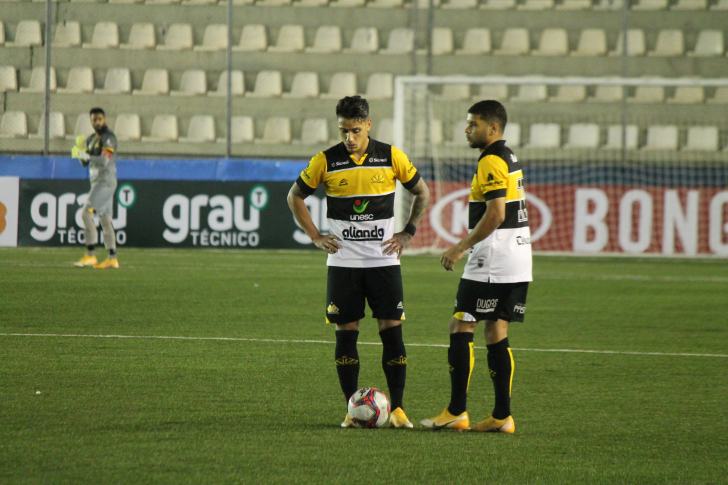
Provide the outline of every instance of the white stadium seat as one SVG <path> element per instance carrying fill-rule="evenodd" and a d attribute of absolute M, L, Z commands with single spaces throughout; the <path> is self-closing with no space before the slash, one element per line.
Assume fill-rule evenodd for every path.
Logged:
<path fill-rule="evenodd" d="M 411 52 L 414 48 L 414 30 L 410 28 L 399 27 L 393 29 L 389 34 L 386 48 L 380 50 L 380 54 L 406 54 Z"/>
<path fill-rule="evenodd" d="M 602 56 L 606 54 L 607 50 L 607 41 L 605 29 L 593 28 L 595 29 L 583 29 L 580 35 L 576 50 L 570 53 L 571 56 Z"/>
<path fill-rule="evenodd" d="M 254 126 L 252 117 L 248 116 L 233 116 L 231 119 L 231 143 L 252 143 L 254 140 Z M 226 137 L 220 137 L 216 140 L 220 143 L 226 142 Z"/>
<path fill-rule="evenodd" d="M 134 23 L 131 28 L 129 36 L 128 42 L 124 44 L 120 44 L 120 49 L 138 49 L 136 50 L 153 49 L 156 47 L 156 41 L 154 24 L 150 23 Z"/>
<path fill-rule="evenodd" d="M 472 9 L 477 8 L 478 0 L 449 0 L 445 3 L 442 3 L 441 8 L 444 9 Z"/>
<path fill-rule="evenodd" d="M 21 87 L 19 91 L 29 93 L 44 93 L 46 85 L 46 74 L 44 65 L 32 68 L 29 86 L 27 87 Z M 56 71 L 54 67 L 50 67 L 50 91 L 55 93 L 57 86 Z"/>
<path fill-rule="evenodd" d="M 156 50 L 191 50 L 193 47 L 193 34 L 191 25 L 184 23 L 177 23 L 169 26 L 165 39 L 165 43 L 156 46 Z"/>
<path fill-rule="evenodd" d="M 526 146 L 526 148 L 558 148 L 561 144 L 561 129 L 559 125 L 555 123 L 538 123 L 530 125 L 530 129 L 529 142 Z"/>
<path fill-rule="evenodd" d="M 688 53 L 687 55 L 693 57 L 718 57 L 724 55 L 724 35 L 722 30 L 701 30 L 698 35 L 694 50 Z"/>
<path fill-rule="evenodd" d="M 101 49 L 118 48 L 119 44 L 119 36 L 118 25 L 114 22 L 99 22 L 95 25 L 92 37 L 92 41 L 89 43 L 83 43 L 82 48 L 96 48 Z"/>
<path fill-rule="evenodd" d="M 265 98 L 280 97 L 282 94 L 282 80 L 280 71 L 260 71 L 257 76 L 253 92 L 245 92 L 246 97 Z"/>
<path fill-rule="evenodd" d="M 712 11 L 723 11 L 728 10 L 728 0 L 717 0 L 716 2 L 711 4 L 708 8 Z"/>
<path fill-rule="evenodd" d="M 549 102 L 583 102 L 586 98 L 586 86 L 572 85 L 558 85 L 556 96 L 549 98 Z"/>
<path fill-rule="evenodd" d="M 328 7 L 343 7 L 347 8 L 352 7 L 363 7 L 365 4 L 365 0 L 331 0 Z"/>
<path fill-rule="evenodd" d="M 531 55 L 542 56 L 564 56 L 568 55 L 568 39 L 566 30 L 561 28 L 549 28 L 543 30 L 540 37 L 539 48 L 533 51 Z"/>
<path fill-rule="evenodd" d="M 519 147 L 521 143 L 521 127 L 519 123 L 515 122 L 508 122 L 505 128 L 503 137 L 509 147 Z"/>
<path fill-rule="evenodd" d="M 493 99 L 503 101 L 507 100 L 509 97 L 509 90 L 508 85 L 504 84 L 484 84 L 479 87 L 478 95 L 474 96 L 473 100 L 477 101 L 482 100 L 489 99 Z"/>
<path fill-rule="evenodd" d="M 244 74 L 242 70 L 233 70 L 231 75 L 232 87 L 231 94 L 234 96 L 243 96 L 245 91 L 244 84 Z M 218 82 L 216 91 L 208 91 L 208 96 L 219 97 L 227 97 L 227 69 L 221 73 Z"/>
<path fill-rule="evenodd" d="M 292 2 L 292 6 L 297 7 L 323 7 L 328 6 L 329 0 L 301 0 Z"/>
<path fill-rule="evenodd" d="M 291 91 L 283 94 L 283 98 L 317 98 L 319 95 L 319 81 L 317 72 L 299 72 L 295 74 L 292 82 Z"/>
<path fill-rule="evenodd" d="M 18 23 L 16 30 L 15 38 L 13 42 L 6 42 L 6 46 L 24 47 L 41 46 L 43 45 L 43 39 L 40 22 L 33 20 L 23 20 Z"/>
<path fill-rule="evenodd" d="M 376 131 L 375 139 L 384 143 L 390 144 L 393 143 L 393 118 L 385 118 L 379 120 L 375 123 L 373 123 L 373 127 Z"/>
<path fill-rule="evenodd" d="M 125 68 L 112 68 L 107 71 L 104 84 L 104 88 L 97 88 L 94 93 L 101 94 L 120 94 L 131 93 L 131 75 L 129 69 Z"/>
<path fill-rule="evenodd" d="M 328 123 L 325 118 L 316 118 L 310 119 L 308 118 L 303 121 L 301 132 L 301 138 L 298 140 L 294 140 L 295 144 L 311 145 L 318 144 L 324 144 L 329 142 Z"/>
<path fill-rule="evenodd" d="M 622 100 L 622 87 L 614 85 L 597 85 L 595 88 L 594 96 L 588 99 L 589 102 L 597 102 L 612 103 L 617 102 Z"/>
<path fill-rule="evenodd" d="M 487 0 L 483 3 L 481 3 L 479 8 L 489 10 L 510 10 L 516 8 L 516 0 Z"/>
<path fill-rule="evenodd" d="M 611 125 L 607 127 L 607 142 L 601 147 L 607 149 L 622 149 L 622 143 L 623 129 L 622 125 Z M 638 127 L 635 125 L 627 125 L 624 130 L 625 138 L 625 148 L 630 149 L 636 149 L 638 145 Z"/>
<path fill-rule="evenodd" d="M 170 95 L 175 96 L 194 96 L 205 95 L 207 92 L 207 86 L 206 71 L 199 69 L 191 69 L 183 72 L 179 90 L 170 91 Z"/>
<path fill-rule="evenodd" d="M 453 33 L 451 28 L 439 27 L 434 27 L 432 33 L 432 55 L 447 55 L 452 54 L 454 45 L 453 40 Z"/>
<path fill-rule="evenodd" d="M 667 9 L 668 5 L 668 0 L 639 0 L 639 3 L 632 5 L 632 10 L 646 10 L 650 11 L 659 10 L 663 10 Z"/>
<path fill-rule="evenodd" d="M 65 139 L 65 121 L 62 113 L 58 112 L 50 112 L 49 123 L 49 139 Z M 36 139 L 44 139 L 45 135 L 45 113 L 42 113 L 38 127 L 38 132 L 35 134 L 29 134 L 27 138 Z"/>
<path fill-rule="evenodd" d="M 0 66 L 0 93 L 3 93 L 7 91 L 17 91 L 18 87 L 17 72 L 14 66 Z"/>
<path fill-rule="evenodd" d="M 352 72 L 340 72 L 333 74 L 330 80 L 328 93 L 321 93 L 319 98 L 326 99 L 340 99 L 346 96 L 352 96 L 357 94 L 357 88 L 356 75 Z"/>
<path fill-rule="evenodd" d="M 530 50 L 529 34 L 527 29 L 523 28 L 510 28 L 505 30 L 501 43 L 501 48 L 494 51 L 494 54 L 499 55 L 527 55 Z"/>
<path fill-rule="evenodd" d="M 66 22 L 57 24 L 52 43 L 52 47 L 76 47 L 80 46 L 82 42 L 81 37 L 81 32 L 80 23 L 76 21 L 68 21 Z"/>
<path fill-rule="evenodd" d="M 141 141 L 141 122 L 138 114 L 134 113 L 130 113 L 126 114 L 122 113 L 117 116 L 113 130 L 116 136 L 119 141 Z"/>
<path fill-rule="evenodd" d="M 378 32 L 376 28 L 366 27 L 361 27 L 355 29 L 349 49 L 344 49 L 344 52 L 367 53 L 375 53 L 379 48 Z"/>
<path fill-rule="evenodd" d="M 223 24 L 213 24 L 206 26 L 203 37 L 202 45 L 194 46 L 193 50 L 198 51 L 211 51 L 224 50 L 227 48 L 228 36 L 228 32 L 227 25 Z"/>
<path fill-rule="evenodd" d="M 648 53 L 649 56 L 674 57 L 678 57 L 684 55 L 684 42 L 682 30 L 676 29 L 666 29 L 660 31 L 657 38 L 655 50 Z"/>
<path fill-rule="evenodd" d="M 263 138 L 255 140 L 255 143 L 264 144 L 289 144 L 291 141 L 291 134 L 290 119 L 286 117 L 272 117 L 267 119 L 264 128 Z"/>
<path fill-rule="evenodd" d="M 168 95 L 170 91 L 169 84 L 169 75 L 167 69 L 152 68 L 145 71 L 142 83 L 141 89 L 132 91 L 132 95 Z"/>
<path fill-rule="evenodd" d="M 696 104 L 703 103 L 705 100 L 703 87 L 699 86 L 682 86 L 677 88 L 676 87 L 674 97 L 666 99 L 668 103 L 688 104 Z"/>
<path fill-rule="evenodd" d="M 6 111 L 2 116 L 2 121 L 0 121 L 0 138 L 24 138 L 28 137 L 27 119 L 25 112 L 15 111 Z"/>
<path fill-rule="evenodd" d="M 719 87 L 715 89 L 714 96 L 706 101 L 709 103 L 714 104 L 728 104 L 728 87 Z"/>
<path fill-rule="evenodd" d="M 269 52 L 300 52 L 304 50 L 304 30 L 302 25 L 283 25 L 279 31 L 276 45 L 267 47 Z"/>
<path fill-rule="evenodd" d="M 535 85 L 522 85 L 519 87 L 518 94 L 511 99 L 512 102 L 538 102 L 545 101 L 547 97 L 547 86 L 542 84 L 537 84 Z"/>
<path fill-rule="evenodd" d="M 708 0 L 678 0 L 673 4 L 670 7 L 671 10 L 707 10 L 708 6 Z"/>
<path fill-rule="evenodd" d="M 640 56 L 644 55 L 646 50 L 645 43 L 644 31 L 640 29 L 628 29 L 627 34 L 627 56 Z M 615 50 L 609 53 L 610 56 L 621 56 L 623 52 L 623 35 L 621 31 L 617 38 L 617 42 Z"/>
<path fill-rule="evenodd" d="M 586 123 L 584 124 L 573 124 L 569 127 L 568 140 L 564 147 L 565 148 L 597 148 L 599 145 L 600 129 L 599 125 L 592 123 Z"/>
<path fill-rule="evenodd" d="M 233 51 L 256 52 L 261 51 L 265 51 L 268 47 L 266 28 L 264 25 L 258 24 L 248 24 L 243 27 L 239 44 L 233 47 Z"/>
<path fill-rule="evenodd" d="M 522 10 L 543 10 L 550 9 L 554 7 L 554 0 L 524 0 L 523 4 L 517 4 L 517 9 Z"/>
<path fill-rule="evenodd" d="M 674 125 L 654 125 L 647 128 L 646 145 L 641 149 L 646 150 L 677 150 L 678 146 L 678 128 Z"/>
<path fill-rule="evenodd" d="M 430 119 L 429 122 L 430 131 L 429 138 L 430 143 L 434 146 L 439 146 L 443 144 L 443 134 L 442 121 L 437 119 Z M 426 138 L 427 128 L 427 120 L 418 120 L 415 126 L 415 139 L 419 140 L 423 140 Z"/>
<path fill-rule="evenodd" d="M 256 0 L 256 6 L 271 7 L 275 7 L 290 6 L 291 4 L 291 0 Z"/>
<path fill-rule="evenodd" d="M 76 136 L 82 135 L 86 137 L 95 131 L 94 130 L 91 124 L 90 119 L 88 112 L 80 113 L 76 118 L 76 120 L 73 133 L 66 135 L 66 140 L 75 140 Z"/>
<path fill-rule="evenodd" d="M 4 45 L 6 40 L 5 37 L 5 30 L 4 25 L 2 21 L 0 21 L 0 46 Z"/>
<path fill-rule="evenodd" d="M 479 55 L 491 53 L 491 34 L 489 29 L 485 28 L 470 28 L 466 30 L 463 42 L 462 48 L 455 51 L 456 54 L 463 55 Z"/>
<path fill-rule="evenodd" d="M 316 31 L 313 46 L 305 48 L 305 52 L 310 53 L 331 53 L 340 52 L 342 49 L 341 30 L 339 26 L 319 26 Z"/>
<path fill-rule="evenodd" d="M 215 142 L 215 124 L 214 117 L 209 115 L 196 115 L 191 118 L 188 128 L 187 137 L 179 137 L 179 142 L 186 143 L 202 143 Z"/>
<path fill-rule="evenodd" d="M 401 8 L 403 5 L 403 0 L 373 0 L 366 4 L 367 7 L 372 8 Z"/>
<path fill-rule="evenodd" d="M 634 92 L 634 96 L 626 98 L 629 103 L 660 103 L 664 102 L 665 96 L 665 89 L 661 86 L 637 86 Z"/>
<path fill-rule="evenodd" d="M 72 67 L 69 72 L 66 87 L 67 88 L 58 88 L 57 93 L 94 93 L 94 83 L 93 70 L 89 67 Z"/>
<path fill-rule="evenodd" d="M 442 87 L 442 91 L 440 97 L 441 99 L 454 101 L 459 100 L 468 100 L 471 98 L 470 91 L 470 84 L 444 84 Z"/>
<path fill-rule="evenodd" d="M 588 10 L 592 8 L 592 0 L 563 0 L 562 3 L 556 6 L 557 9 L 566 10 Z"/>
<path fill-rule="evenodd" d="M 370 75 L 367 84 L 366 92 L 364 95 L 365 98 L 374 100 L 389 99 L 393 99 L 393 75 L 390 73 L 374 73 Z"/>
<path fill-rule="evenodd" d="M 692 126 L 688 128 L 687 135 L 687 143 L 682 149 L 686 151 L 718 151 L 719 135 L 719 131 L 717 126 Z"/>
<path fill-rule="evenodd" d="M 150 136 L 143 136 L 141 139 L 142 142 L 175 142 L 179 139 L 178 126 L 178 121 L 176 115 L 163 114 L 159 114 L 154 117 Z"/>
<path fill-rule="evenodd" d="M 467 147 L 468 143 L 464 132 L 467 126 L 467 122 L 463 120 L 455 122 L 451 125 L 449 132 L 450 132 L 450 139 L 443 142 L 443 145 L 450 147 Z M 507 141 L 509 146 L 516 146 L 511 144 L 509 139 L 504 136 Z M 506 130 L 507 130 L 511 123 L 507 123 Z"/>

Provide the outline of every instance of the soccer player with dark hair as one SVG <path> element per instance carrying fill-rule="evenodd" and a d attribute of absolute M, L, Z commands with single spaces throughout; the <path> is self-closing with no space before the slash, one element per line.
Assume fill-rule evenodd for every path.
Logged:
<path fill-rule="evenodd" d="M 107 127 L 105 114 L 102 108 L 96 107 L 89 111 L 90 120 L 95 132 L 84 139 L 81 134 L 77 139 L 71 154 L 85 167 L 89 166 L 91 188 L 83 208 L 84 233 L 87 249 L 87 253 L 74 265 L 78 267 L 92 266 L 98 269 L 119 268 L 116 252 L 116 240 L 112 220 L 113 198 L 117 188 L 116 167 L 116 158 L 117 140 L 114 133 Z M 100 222 L 103 229 L 103 237 L 105 246 L 108 251 L 108 258 L 99 264 L 95 255 L 95 246 L 98 241 L 98 232 L 93 220 L 94 215 L 98 216 Z"/>
<path fill-rule="evenodd" d="M 477 171 L 472 181 L 469 202 L 469 234 L 442 255 L 440 262 L 447 271 L 452 271 L 456 263 L 470 250 L 456 296 L 454 312 L 449 324 L 450 338 L 448 358 L 451 381 L 451 399 L 448 407 L 439 415 L 420 422 L 424 427 L 434 429 L 450 428 L 460 430 L 513 433 L 515 426 L 510 409 L 510 401 L 514 364 L 507 333 L 510 322 L 523 322 L 524 318 L 528 285 L 532 278 L 532 261 L 529 229 L 522 170 L 516 157 L 503 141 L 503 131 L 507 122 L 506 110 L 498 101 L 479 101 L 469 109 L 465 134 L 471 148 L 481 149 Z M 485 320 L 485 335 L 488 365 L 495 392 L 495 407 L 487 419 L 471 426 L 466 408 L 467 394 L 474 362 L 473 339 L 475 328 L 480 320 Z"/>
<path fill-rule="evenodd" d="M 405 384 L 407 357 L 402 335 L 401 323 L 404 318 L 404 300 L 400 264 L 401 252 L 415 234 L 416 227 L 424 215 L 429 201 L 429 190 L 416 169 L 401 150 L 368 137 L 372 125 L 367 101 L 359 96 L 341 98 L 336 107 L 339 131 L 342 142 L 313 157 L 291 188 L 288 197 L 288 204 L 296 220 L 315 245 L 328 253 L 328 269 L 326 307 L 326 322 L 335 324 L 336 332 L 335 363 L 341 388 L 347 401 L 358 388 L 359 360 L 357 349 L 359 322 L 365 315 L 365 299 L 377 321 L 383 346 L 382 363 L 390 394 L 391 408 L 390 426 L 397 428 L 412 428 L 402 405 Z M 312 194 L 320 184 L 325 185 L 329 234 L 321 234 L 314 224 L 304 199 Z M 414 195 L 409 220 L 401 232 L 394 233 L 395 188 L 397 180 Z M 341 427 L 355 427 L 348 414 Z"/>

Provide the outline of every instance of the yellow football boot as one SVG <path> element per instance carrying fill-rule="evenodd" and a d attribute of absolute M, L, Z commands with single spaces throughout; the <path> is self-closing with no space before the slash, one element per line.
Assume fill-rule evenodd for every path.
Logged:
<path fill-rule="evenodd" d="M 515 430 L 515 425 L 512 416 L 509 416 L 502 420 L 495 419 L 490 414 L 487 419 L 470 427 L 470 431 L 506 433 L 512 434 Z"/>
<path fill-rule="evenodd" d="M 341 424 L 342 429 L 343 428 L 356 428 L 356 426 L 347 413 L 345 419 Z"/>
<path fill-rule="evenodd" d="M 74 266 L 79 267 L 95 266 L 98 262 L 96 257 L 94 256 L 84 255 L 80 260 L 74 263 Z"/>
<path fill-rule="evenodd" d="M 118 258 L 110 259 L 107 258 L 106 260 L 99 264 L 95 264 L 93 268 L 102 269 L 106 269 L 113 268 L 118 269 L 119 267 Z"/>
<path fill-rule="evenodd" d="M 405 428 L 409 429 L 413 428 L 413 424 L 409 421 L 406 415 L 400 406 L 390 413 L 390 427 L 396 428 L 398 429 Z"/>
<path fill-rule="evenodd" d="M 420 421 L 423 427 L 435 430 L 446 429 L 454 429 L 460 431 L 464 431 L 468 429 L 470 423 L 467 411 L 464 412 L 458 416 L 452 415 L 446 407 L 440 415 Z"/>

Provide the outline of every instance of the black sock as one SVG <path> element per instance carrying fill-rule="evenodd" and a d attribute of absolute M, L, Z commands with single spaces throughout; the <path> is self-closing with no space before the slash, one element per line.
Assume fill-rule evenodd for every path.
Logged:
<path fill-rule="evenodd" d="M 382 365 L 386 378 L 389 389 L 390 397 L 391 410 L 394 410 L 402 406 L 403 396 L 405 386 L 407 357 L 405 347 L 403 342 L 401 325 L 399 325 L 380 332 L 380 337 L 383 344 Z"/>
<path fill-rule="evenodd" d="M 89 256 L 93 256 L 95 251 L 94 250 L 94 245 L 87 245 L 87 253 Z"/>
<path fill-rule="evenodd" d="M 115 259 L 116 257 L 116 250 L 114 249 L 110 249 L 109 252 L 109 259 Z"/>
<path fill-rule="evenodd" d="M 336 336 L 335 359 L 336 368 L 341 388 L 347 401 L 348 401 L 358 388 L 358 378 L 360 365 L 357 349 L 357 342 L 359 331 L 355 330 L 336 330 Z"/>
<path fill-rule="evenodd" d="M 513 372 L 513 361 L 507 337 L 495 344 L 487 345 L 488 352 L 487 357 L 490 375 L 494 385 L 495 395 L 495 406 L 492 414 L 495 419 L 504 419 L 511 415 L 510 406 L 511 387 Z"/>
<path fill-rule="evenodd" d="M 466 411 L 466 404 L 470 378 L 474 362 L 473 349 L 473 333 L 469 332 L 458 332 L 450 335 L 450 346 L 448 350 L 448 360 L 451 379 L 451 400 L 447 410 L 456 417 Z"/>

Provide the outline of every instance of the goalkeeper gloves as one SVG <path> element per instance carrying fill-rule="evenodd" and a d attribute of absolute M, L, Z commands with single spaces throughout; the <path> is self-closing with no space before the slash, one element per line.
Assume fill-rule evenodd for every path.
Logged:
<path fill-rule="evenodd" d="M 90 157 L 86 150 L 85 143 L 85 138 L 83 135 L 79 135 L 76 139 L 76 143 L 72 149 L 72 158 L 76 158 L 85 166 L 84 162 L 88 162 L 90 159 Z"/>

